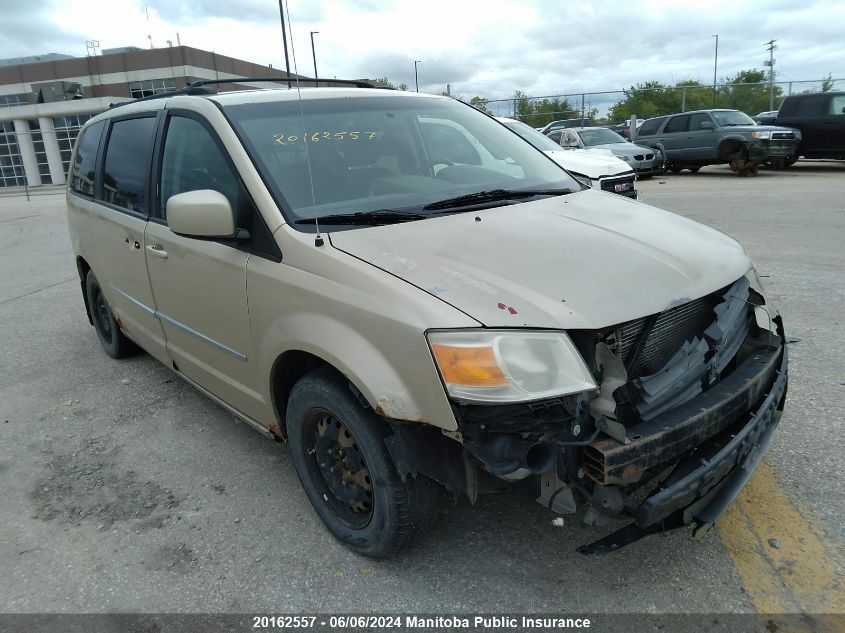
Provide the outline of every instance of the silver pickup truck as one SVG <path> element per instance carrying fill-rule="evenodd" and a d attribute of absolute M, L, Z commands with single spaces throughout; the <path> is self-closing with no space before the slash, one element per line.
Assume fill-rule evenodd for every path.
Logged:
<path fill-rule="evenodd" d="M 728 163 L 732 170 L 742 175 L 755 175 L 760 164 L 793 155 L 801 137 L 800 131 L 789 128 L 757 125 L 748 115 L 736 110 L 715 109 L 690 112 L 653 118 L 644 121 L 637 132 L 636 144 L 658 149 L 663 153 L 670 171 L 677 173 L 686 168 L 695 173 L 704 165 Z"/>

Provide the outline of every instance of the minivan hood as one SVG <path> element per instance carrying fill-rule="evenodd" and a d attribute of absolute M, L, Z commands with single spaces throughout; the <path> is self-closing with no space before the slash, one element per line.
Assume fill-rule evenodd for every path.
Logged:
<path fill-rule="evenodd" d="M 404 223 L 330 233 L 332 246 L 391 273 L 450 304 L 489 327 L 519 327 L 595 329 L 626 322 L 693 300 L 729 285 L 748 271 L 751 264 L 742 247 L 733 239 L 713 229 L 674 214 L 623 197 L 591 190 L 519 204 Z"/>
<path fill-rule="evenodd" d="M 597 179 L 609 176 L 613 176 L 632 171 L 631 167 L 625 162 L 617 158 L 610 152 L 594 152 L 580 149 L 562 150 L 549 150 L 544 152 L 556 162 L 569 171 L 584 175 L 592 179 Z"/>

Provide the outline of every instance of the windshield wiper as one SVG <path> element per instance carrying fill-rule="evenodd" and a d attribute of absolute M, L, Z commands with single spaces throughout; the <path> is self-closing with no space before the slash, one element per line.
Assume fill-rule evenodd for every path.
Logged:
<path fill-rule="evenodd" d="M 422 210 L 428 211 L 480 205 L 484 203 L 515 199 L 529 198 L 539 196 L 554 196 L 572 193 L 572 189 L 524 190 L 493 189 L 446 199 L 425 205 Z"/>
<path fill-rule="evenodd" d="M 328 215 L 317 218 L 302 218 L 294 221 L 298 224 L 316 224 L 319 220 L 320 224 L 333 225 L 376 225 L 398 223 L 419 220 L 427 218 L 427 215 L 416 213 L 407 213 L 389 210 L 390 209 L 383 209 L 379 210 L 355 212 L 350 214 L 342 214 Z"/>

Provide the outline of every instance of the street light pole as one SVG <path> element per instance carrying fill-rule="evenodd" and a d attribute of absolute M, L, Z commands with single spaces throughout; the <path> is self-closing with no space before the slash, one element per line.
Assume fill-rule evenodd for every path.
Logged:
<path fill-rule="evenodd" d="M 718 47 L 719 35 L 715 34 L 710 36 L 715 38 L 715 45 L 714 68 L 713 91 L 713 107 L 716 108 L 717 84 L 717 75 L 718 53 Z"/>
<path fill-rule="evenodd" d="M 418 75 L 418 71 L 417 66 L 419 62 L 420 64 L 422 60 L 414 60 L 415 82 L 415 86 L 416 92 L 419 92 Z"/>
<path fill-rule="evenodd" d="M 314 40 L 314 34 L 320 33 L 316 31 L 311 31 L 310 33 L 312 52 L 312 56 L 314 68 L 314 75 L 315 81 L 318 77 L 315 51 Z M 315 85 L 319 85 L 316 82 Z"/>

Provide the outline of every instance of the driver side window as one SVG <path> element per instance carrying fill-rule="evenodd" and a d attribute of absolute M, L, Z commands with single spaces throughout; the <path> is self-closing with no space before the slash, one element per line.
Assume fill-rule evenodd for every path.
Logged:
<path fill-rule="evenodd" d="M 241 228 L 248 228 L 251 203 L 237 175 L 233 172 L 222 151 L 206 128 L 197 120 L 182 116 L 172 116 L 169 121 L 162 157 L 159 200 L 161 216 L 166 220 L 166 203 L 174 195 L 190 191 L 210 189 L 223 194 L 229 201 L 235 215 L 236 225 Z"/>

